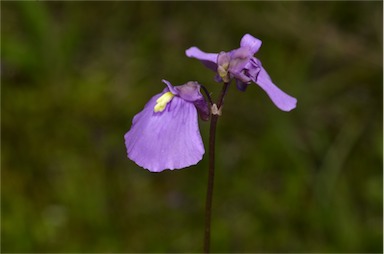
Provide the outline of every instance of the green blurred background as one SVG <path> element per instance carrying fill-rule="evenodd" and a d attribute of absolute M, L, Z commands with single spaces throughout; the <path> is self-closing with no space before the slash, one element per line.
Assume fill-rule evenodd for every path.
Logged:
<path fill-rule="evenodd" d="M 177 85 L 196 79 L 217 96 L 221 87 L 213 81 L 214 74 L 196 60 L 187 58 L 183 52 L 192 45 L 210 53 L 236 48 L 245 32 L 263 40 L 263 45 L 257 55 L 278 87 L 299 99 L 297 109 L 289 113 L 279 111 L 259 87 L 252 86 L 243 94 L 232 86 L 225 101 L 224 115 L 220 118 L 217 137 L 217 166 L 213 210 L 212 235 L 212 252 L 382 252 L 383 200 L 383 53 L 382 2 L 12 2 L 1 2 L 2 137 L 1 226 L 1 252 L 202 252 L 205 195 L 207 178 L 207 156 L 197 165 L 184 170 L 150 173 L 126 158 L 123 134 L 130 129 L 132 119 L 152 96 L 165 88 L 160 79 L 164 78 Z M 200 122 L 201 132 L 207 149 L 208 123 Z"/>

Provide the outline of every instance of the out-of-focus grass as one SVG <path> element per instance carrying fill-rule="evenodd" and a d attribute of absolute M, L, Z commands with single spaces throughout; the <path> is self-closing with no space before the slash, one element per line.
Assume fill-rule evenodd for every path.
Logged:
<path fill-rule="evenodd" d="M 176 85 L 191 80 L 197 80 L 208 87 L 217 96 L 220 87 L 213 82 L 213 74 L 197 61 L 184 57 L 184 50 L 195 45 L 210 53 L 236 48 L 242 35 L 248 32 L 264 41 L 258 56 L 275 82 L 286 92 L 298 98 L 298 108 L 289 113 L 280 112 L 258 86 L 251 86 L 244 94 L 231 87 L 225 102 L 224 115 L 220 118 L 217 145 L 217 166 L 212 229 L 212 250 L 220 252 L 382 252 L 382 122 L 382 37 L 382 2 L 376 2 L 142 2 L 2 2 L 1 14 L 2 98 L 2 201 L 2 252 L 200 252 L 202 243 L 204 202 L 207 172 L 207 157 L 197 166 L 178 171 L 150 174 L 126 158 L 123 135 L 129 129 L 133 115 L 140 111 L 149 98 L 163 89 L 160 79 L 166 78 Z M 207 123 L 200 123 L 203 139 L 207 140 Z"/>

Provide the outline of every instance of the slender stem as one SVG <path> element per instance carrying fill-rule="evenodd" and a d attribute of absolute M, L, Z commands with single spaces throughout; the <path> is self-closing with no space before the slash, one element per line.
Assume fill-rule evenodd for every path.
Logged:
<path fill-rule="evenodd" d="M 204 248 L 204 252 L 209 254 L 210 250 L 210 243 L 211 219 L 212 203 L 213 191 L 214 179 L 215 157 L 215 137 L 218 115 L 212 115 L 211 117 L 209 139 L 209 164 L 208 181 L 206 199 L 205 221 L 205 225 Z"/>
<path fill-rule="evenodd" d="M 212 202 L 214 181 L 215 157 L 215 144 L 216 128 L 219 115 L 213 113 L 211 116 L 209 138 L 209 165 L 208 180 L 206 200 L 205 219 L 205 223 L 204 246 L 204 252 L 209 254 L 210 250 L 211 223 Z M 223 104 L 224 98 L 226 94 L 229 87 L 229 83 L 224 83 L 217 105 L 217 109 L 218 107 L 219 111 Z"/>

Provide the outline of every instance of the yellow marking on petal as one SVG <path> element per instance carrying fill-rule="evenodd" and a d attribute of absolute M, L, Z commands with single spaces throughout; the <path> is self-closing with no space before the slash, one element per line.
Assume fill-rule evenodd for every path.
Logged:
<path fill-rule="evenodd" d="M 157 103 L 154 108 L 154 112 L 161 112 L 165 109 L 166 105 L 170 102 L 175 95 L 170 92 L 166 92 L 160 97 L 156 100 L 156 104 Z"/>
<path fill-rule="evenodd" d="M 220 66 L 219 65 L 217 70 L 219 74 L 219 76 L 223 78 L 223 77 L 227 76 L 228 71 L 224 67 Z"/>
<path fill-rule="evenodd" d="M 223 80 L 225 82 L 229 82 L 229 75 L 228 71 L 225 67 L 226 66 L 230 66 L 226 64 L 223 68 L 222 66 L 218 66 L 218 69 L 217 70 L 219 75 Z"/>

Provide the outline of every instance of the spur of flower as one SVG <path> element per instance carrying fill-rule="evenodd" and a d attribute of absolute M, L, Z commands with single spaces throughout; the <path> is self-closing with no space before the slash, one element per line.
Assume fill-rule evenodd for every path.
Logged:
<path fill-rule="evenodd" d="M 152 172 L 160 172 L 166 169 L 178 169 L 190 166 L 198 163 L 202 158 L 205 151 L 198 125 L 198 113 L 203 120 L 208 120 L 210 113 L 206 102 L 200 91 L 200 85 L 196 82 L 191 81 L 181 86 L 172 86 L 170 82 L 162 80 L 167 86 L 162 92 L 152 97 L 141 112 L 136 115 L 133 119 L 131 129 L 124 135 L 128 158 L 140 166 L 147 169 Z"/>
<path fill-rule="evenodd" d="M 265 91 L 269 97 L 278 108 L 284 111 L 290 111 L 296 107 L 297 99 L 280 90 L 272 81 L 269 75 L 263 67 L 261 61 L 254 56 L 261 46 L 262 42 L 258 39 L 248 34 L 245 34 L 240 41 L 240 48 L 232 50 L 228 52 L 212 53 L 207 53 L 202 51 L 196 47 L 192 47 L 186 50 L 186 55 L 189 57 L 195 58 L 201 61 L 204 65 L 217 73 L 215 80 L 219 82 L 230 82 L 230 80 L 235 79 L 236 81 L 237 88 L 242 91 L 246 90 L 247 86 L 253 82 L 260 86 Z"/>

